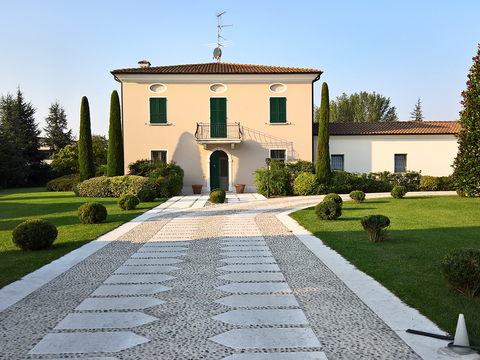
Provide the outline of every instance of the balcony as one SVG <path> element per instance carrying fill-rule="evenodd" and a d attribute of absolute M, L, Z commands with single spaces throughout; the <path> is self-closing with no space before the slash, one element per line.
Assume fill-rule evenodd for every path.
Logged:
<path fill-rule="evenodd" d="M 240 123 L 214 124 L 204 123 L 197 123 L 197 128 L 195 134 L 197 144 L 202 144 L 205 149 L 208 144 L 230 144 L 232 150 L 236 144 L 241 143 L 242 139 L 242 132 Z"/>

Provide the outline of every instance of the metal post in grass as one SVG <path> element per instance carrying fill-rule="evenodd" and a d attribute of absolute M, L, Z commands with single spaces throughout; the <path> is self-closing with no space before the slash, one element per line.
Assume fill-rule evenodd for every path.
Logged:
<path fill-rule="evenodd" d="M 267 198 L 271 197 L 270 196 L 269 179 L 269 167 L 271 160 L 271 158 L 266 158 L 265 161 L 267 169 Z"/>

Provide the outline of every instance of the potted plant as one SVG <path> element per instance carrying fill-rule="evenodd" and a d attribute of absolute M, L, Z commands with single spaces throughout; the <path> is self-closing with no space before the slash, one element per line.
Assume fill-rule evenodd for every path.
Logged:
<path fill-rule="evenodd" d="M 244 190 L 246 185 L 244 184 L 235 184 L 236 192 L 237 193 L 244 193 Z"/>
<path fill-rule="evenodd" d="M 203 185 L 192 185 L 193 193 L 196 194 L 201 194 L 202 189 Z"/>

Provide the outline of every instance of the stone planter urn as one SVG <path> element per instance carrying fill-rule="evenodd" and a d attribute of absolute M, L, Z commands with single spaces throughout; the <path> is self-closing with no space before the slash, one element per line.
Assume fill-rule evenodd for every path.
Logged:
<path fill-rule="evenodd" d="M 203 185 L 192 185 L 193 193 L 196 194 L 201 194 L 202 189 Z"/>
<path fill-rule="evenodd" d="M 244 190 L 246 185 L 244 184 L 237 184 L 235 185 L 236 191 L 237 194 L 244 193 Z"/>

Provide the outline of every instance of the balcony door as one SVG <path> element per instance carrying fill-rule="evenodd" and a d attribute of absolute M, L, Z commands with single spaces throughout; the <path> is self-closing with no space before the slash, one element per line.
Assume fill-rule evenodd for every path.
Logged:
<path fill-rule="evenodd" d="M 226 102 L 226 98 L 212 97 L 210 100 L 210 134 L 211 138 L 227 138 L 227 121 Z"/>

